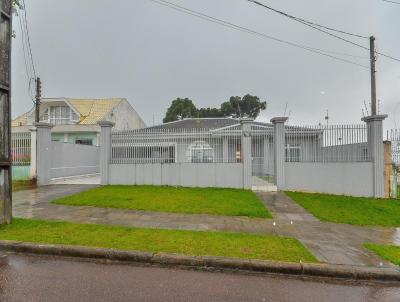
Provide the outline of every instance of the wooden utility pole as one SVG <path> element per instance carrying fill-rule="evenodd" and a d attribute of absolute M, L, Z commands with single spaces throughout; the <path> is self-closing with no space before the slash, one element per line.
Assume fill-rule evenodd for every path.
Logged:
<path fill-rule="evenodd" d="M 36 88 L 35 105 L 35 122 L 39 122 L 40 111 L 41 93 L 41 81 L 39 77 L 37 77 L 36 82 Z"/>
<path fill-rule="evenodd" d="M 375 45 L 375 37 L 371 35 L 370 40 L 370 51 L 371 71 L 371 115 L 373 116 L 377 114 L 376 95 L 376 76 L 375 78 L 376 73 L 375 62 L 376 64 Z"/>
<path fill-rule="evenodd" d="M 1 48 L 0 57 L 0 224 L 7 224 L 11 223 L 12 217 L 12 201 L 11 152 L 11 48 L 12 26 L 12 0 L 0 0 L 0 50 Z"/>

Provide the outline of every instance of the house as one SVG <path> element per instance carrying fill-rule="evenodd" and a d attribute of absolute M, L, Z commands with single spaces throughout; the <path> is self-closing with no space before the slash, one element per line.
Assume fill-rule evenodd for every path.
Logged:
<path fill-rule="evenodd" d="M 104 134 L 107 139 L 103 153 L 107 155 L 111 146 L 111 152 L 108 169 L 104 169 L 101 178 L 103 184 L 115 184 L 164 185 L 194 187 L 219 187 L 252 189 L 266 191 L 278 189 L 287 190 L 299 190 L 360 196 L 372 196 L 379 195 L 384 197 L 381 177 L 375 188 L 371 185 L 383 172 L 375 178 L 373 174 L 373 154 L 371 150 L 371 125 L 288 125 L 286 117 L 271 118 L 271 123 L 263 123 L 248 119 L 218 118 L 191 118 L 142 129 L 125 131 L 109 131 L 104 123 Z"/>
<path fill-rule="evenodd" d="M 240 119 L 230 118 L 188 118 L 181 120 L 133 131 L 128 134 L 122 131 L 113 133 L 113 158 L 117 159 L 116 163 L 162 163 L 242 163 L 242 155 L 241 136 L 244 135 Z M 264 176 L 271 176 L 274 172 L 273 124 L 253 121 L 251 125 L 251 155 L 253 175 Z M 286 126 L 287 138 L 285 156 L 287 162 L 298 162 L 310 154 L 310 150 L 321 150 L 320 146 L 321 134 L 319 130 L 290 126 Z M 127 135 L 131 141 L 127 143 Z"/>
<path fill-rule="evenodd" d="M 40 113 L 40 122 L 50 123 L 53 127 L 51 131 L 53 141 L 67 142 L 72 143 L 90 145 L 99 145 L 100 128 L 97 123 L 103 120 L 111 121 L 115 123 L 114 130 L 122 130 L 139 129 L 146 126 L 142 119 L 128 101 L 124 98 L 93 99 L 55 98 L 44 98 L 41 100 Z M 28 112 L 16 118 L 12 122 L 12 132 L 28 132 L 34 123 L 35 110 L 33 109 Z"/>

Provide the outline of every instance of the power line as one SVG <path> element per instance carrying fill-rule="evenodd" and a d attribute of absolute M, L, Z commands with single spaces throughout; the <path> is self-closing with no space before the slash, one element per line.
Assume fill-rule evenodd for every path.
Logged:
<path fill-rule="evenodd" d="M 32 100 L 33 100 L 33 98 L 31 86 L 31 81 L 33 77 L 31 73 L 32 72 L 31 67 L 32 66 L 28 64 L 28 60 L 29 56 L 27 53 L 26 47 L 26 43 L 25 38 L 26 40 L 25 33 L 23 23 L 21 17 L 21 16 L 18 17 L 21 31 L 21 35 L 22 49 L 24 59 L 25 71 L 27 79 L 28 85 L 28 93 Z"/>
<path fill-rule="evenodd" d="M 354 36 L 364 38 L 368 38 L 363 36 L 349 33 L 329 28 L 306 20 L 293 16 L 281 11 L 275 9 L 260 2 L 252 0 L 246 0 L 264 8 L 272 11 L 289 18 L 304 25 L 336 38 L 353 45 L 369 51 L 369 48 L 345 38 L 339 36 L 328 31 L 327 30 L 344 33 Z"/>
<path fill-rule="evenodd" d="M 400 59 L 398 58 L 393 57 L 389 55 L 376 51 L 375 53 L 384 57 L 400 62 Z"/>
<path fill-rule="evenodd" d="M 400 5 L 400 2 L 393 1 L 387 0 L 383 0 L 381 1 L 386 2 Z"/>
<path fill-rule="evenodd" d="M 340 30 L 335 29 L 328 27 L 300 18 L 294 16 L 279 10 L 273 8 L 258 1 L 252 0 L 247 0 L 247 1 L 255 4 L 264 8 L 272 11 L 289 18 L 302 24 L 312 28 L 329 35 L 333 37 L 341 40 L 368 51 L 371 49 L 360 44 L 339 36 L 325 30 L 334 31 L 340 33 L 349 35 L 361 38 L 369 38 L 364 36 L 347 32 Z M 375 51 L 375 53 L 387 58 L 400 62 L 400 59 L 387 54 Z M 382 0 L 385 1 L 390 1 L 388 0 Z"/>
<path fill-rule="evenodd" d="M 273 8 L 258 1 L 252 0 L 246 0 L 248 1 L 258 5 L 275 12 L 279 14 L 299 22 L 302 23 L 306 25 L 310 25 L 332 31 L 360 38 L 369 39 L 369 37 L 340 30 L 329 27 L 322 25 L 297 17 L 294 16 L 279 10 Z"/>
<path fill-rule="evenodd" d="M 295 47 L 300 48 L 307 51 L 321 55 L 337 60 L 368 69 L 369 67 L 352 61 L 331 55 L 327 53 L 328 51 L 299 44 L 264 34 L 242 26 L 237 25 L 227 21 L 213 17 L 197 11 L 195 11 L 168 1 L 162 0 L 148 0 L 153 2 L 173 9 L 196 17 L 201 19 L 221 25 L 229 28 L 250 34 L 263 38 L 286 44 Z"/>
<path fill-rule="evenodd" d="M 30 37 L 29 33 L 27 17 L 26 11 L 27 9 L 25 4 L 25 0 L 22 0 L 23 6 L 23 13 L 26 33 L 27 39 L 28 48 L 30 56 L 31 63 L 33 71 L 34 76 L 36 79 L 36 73 L 35 66 L 32 53 L 32 49 L 30 41 Z"/>

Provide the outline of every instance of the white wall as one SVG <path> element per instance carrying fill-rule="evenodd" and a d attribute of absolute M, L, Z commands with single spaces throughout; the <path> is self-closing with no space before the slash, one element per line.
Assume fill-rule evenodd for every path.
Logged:
<path fill-rule="evenodd" d="M 51 161 L 50 178 L 66 177 L 71 176 L 99 173 L 99 164 L 100 148 L 96 146 L 90 146 L 52 141 L 51 144 Z"/>
<path fill-rule="evenodd" d="M 371 162 L 359 162 L 333 163 L 285 162 L 285 190 L 292 190 L 327 193 L 369 197 L 373 195 L 373 167 Z"/>
<path fill-rule="evenodd" d="M 238 188 L 243 188 L 243 163 L 174 163 L 172 164 L 110 164 L 109 169 L 109 176 L 108 180 L 109 184 L 135 185 L 165 185 L 191 187 L 215 187 Z"/>
<path fill-rule="evenodd" d="M 113 108 L 112 112 L 108 113 L 102 120 L 111 121 L 115 123 L 113 130 L 123 130 L 138 129 L 146 127 L 145 123 L 139 115 L 126 99 L 123 99 L 118 105 Z"/>

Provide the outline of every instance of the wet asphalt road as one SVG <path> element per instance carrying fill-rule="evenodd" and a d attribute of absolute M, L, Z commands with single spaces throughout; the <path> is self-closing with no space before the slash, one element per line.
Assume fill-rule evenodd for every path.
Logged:
<path fill-rule="evenodd" d="M 381 284 L 340 282 L 323 282 L 273 276 L 250 275 L 214 272 L 202 272 L 189 270 L 128 265 L 124 264 L 108 264 L 97 262 L 89 262 L 73 259 L 42 256 L 32 256 L 9 254 L 0 255 L 0 302 L 15 301 L 58 301 L 91 301 L 244 301 L 304 301 L 308 302 L 319 301 L 353 301 L 400 301 L 400 287 L 395 285 L 385 286 Z"/>

